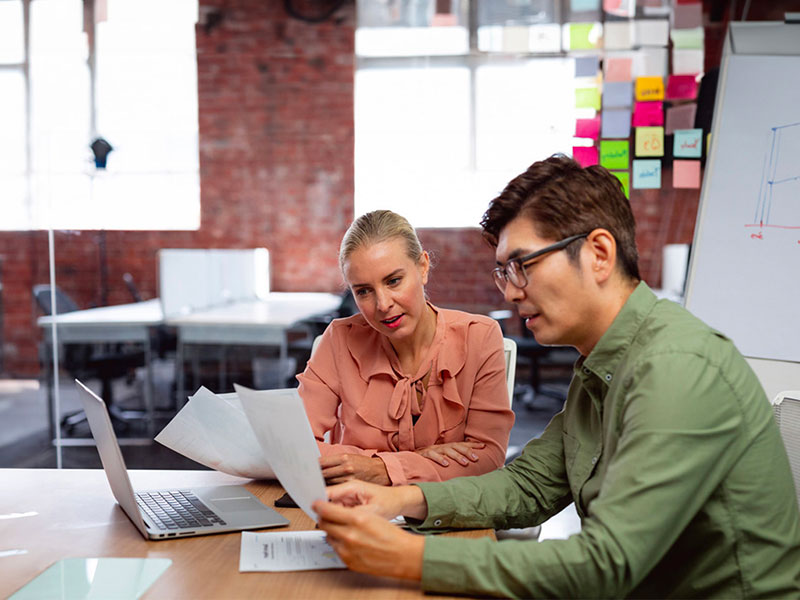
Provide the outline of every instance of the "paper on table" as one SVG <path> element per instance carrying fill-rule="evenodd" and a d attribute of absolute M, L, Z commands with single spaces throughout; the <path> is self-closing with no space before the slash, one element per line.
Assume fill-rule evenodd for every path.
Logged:
<path fill-rule="evenodd" d="M 234 394 L 216 395 L 202 386 L 181 410 L 154 439 L 156 441 L 197 462 L 216 470 L 237 476 L 259 479 L 275 479 L 275 474 L 267 461 L 238 398 Z"/>
<path fill-rule="evenodd" d="M 318 530 L 313 531 L 242 532 L 239 569 L 242 572 L 266 571 L 271 572 L 334 569 L 347 568 L 326 540 L 325 532 Z"/>
<path fill-rule="evenodd" d="M 324 481 L 319 463 L 319 449 L 313 434 L 301 399 L 296 389 L 254 391 L 234 383 L 235 389 L 254 432 L 280 483 L 298 505 L 312 520 L 316 521 L 316 514 L 310 506 L 315 500 L 327 500 Z"/>

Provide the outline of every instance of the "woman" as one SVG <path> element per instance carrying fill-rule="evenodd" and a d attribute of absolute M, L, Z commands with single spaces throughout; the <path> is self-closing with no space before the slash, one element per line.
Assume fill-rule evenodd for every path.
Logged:
<path fill-rule="evenodd" d="M 303 373 L 298 376 L 300 393 L 320 447 L 322 472 L 329 484 L 355 478 L 386 485 L 443 480 L 458 476 L 482 474 L 502 466 L 514 417 L 508 403 L 502 335 L 498 325 L 488 317 L 438 308 L 427 302 L 424 289 L 430 271 L 430 260 L 409 223 L 401 216 L 386 210 L 372 212 L 358 218 L 345 233 L 339 255 L 342 272 L 361 314 L 331 322 Z M 325 432 L 330 432 L 330 443 L 323 442 Z"/>

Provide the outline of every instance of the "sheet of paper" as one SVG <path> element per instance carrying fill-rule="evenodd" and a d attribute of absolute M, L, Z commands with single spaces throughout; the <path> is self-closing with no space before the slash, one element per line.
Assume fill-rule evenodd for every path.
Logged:
<path fill-rule="evenodd" d="M 664 155 L 664 127 L 638 127 L 635 131 L 635 154 L 638 158 L 640 156 L 649 157 L 660 157 Z"/>
<path fill-rule="evenodd" d="M 641 101 L 656 101 L 664 99 L 664 82 L 662 77 L 639 77 L 636 79 L 635 88 L 636 100 Z"/>
<path fill-rule="evenodd" d="M 690 100 L 695 99 L 697 95 L 698 87 L 696 76 L 692 75 L 670 75 L 667 82 L 665 95 L 667 100 Z"/>
<path fill-rule="evenodd" d="M 319 463 L 319 449 L 311 429 L 302 401 L 296 389 L 274 390 L 253 390 L 234 384 L 235 389 L 258 441 L 283 488 L 287 491 L 297 504 L 312 520 L 316 521 L 316 514 L 310 506 L 315 500 L 327 500 L 324 481 Z"/>
<path fill-rule="evenodd" d="M 603 86 L 602 99 L 603 109 L 612 108 L 621 108 L 633 106 L 633 82 L 605 82 Z"/>
<path fill-rule="evenodd" d="M 697 74 L 704 72 L 704 51 L 701 49 L 683 49 L 675 48 L 672 53 L 673 59 L 673 74 Z"/>
<path fill-rule="evenodd" d="M 626 138 L 630 136 L 631 120 L 631 111 L 628 109 L 607 109 L 602 112 L 602 138 Z"/>
<path fill-rule="evenodd" d="M 620 170 L 624 169 L 628 169 L 629 163 L 629 142 L 626 140 L 601 140 L 600 145 L 600 164 L 604 167 L 612 170 L 616 169 Z"/>
<path fill-rule="evenodd" d="M 202 386 L 188 402 L 155 438 L 157 442 L 199 463 L 216 470 L 237 476 L 259 479 L 274 479 L 275 475 L 263 453 L 238 398 L 234 394 L 217 395 Z"/>
<path fill-rule="evenodd" d="M 676 129 L 690 129 L 694 128 L 697 105 L 693 103 L 671 106 L 666 111 L 666 135 L 672 135 Z"/>
<path fill-rule="evenodd" d="M 662 170 L 661 161 L 657 159 L 641 159 L 632 161 L 633 171 L 633 189 L 657 189 L 661 188 L 661 174 Z"/>
<path fill-rule="evenodd" d="M 663 102 L 658 101 L 652 102 L 636 102 L 634 108 L 632 123 L 634 127 L 653 126 L 664 126 L 664 121 Z"/>
<path fill-rule="evenodd" d="M 633 21 L 606 21 L 604 25 L 604 47 L 608 50 L 621 50 L 633 48 L 635 40 L 635 27 Z"/>
<path fill-rule="evenodd" d="M 605 81 L 611 82 L 632 81 L 632 67 L 633 59 L 629 57 L 609 57 L 608 55 L 604 61 Z"/>
<path fill-rule="evenodd" d="M 592 108 L 599 111 L 601 107 L 601 97 L 599 89 L 594 87 L 592 88 L 579 88 L 575 90 L 575 96 L 576 100 L 575 104 L 576 108 Z"/>
<path fill-rule="evenodd" d="M 702 145 L 703 129 L 680 129 L 674 131 L 674 141 L 673 154 L 675 157 L 688 158 L 700 158 L 702 155 Z"/>
<path fill-rule="evenodd" d="M 628 198 L 630 197 L 629 191 L 630 185 L 630 179 L 628 171 L 610 171 L 620 182 L 622 184 L 625 196 Z"/>
<path fill-rule="evenodd" d="M 239 568 L 240 572 L 275 572 L 332 569 L 344 569 L 346 566 L 327 542 L 325 532 L 320 530 L 312 531 L 242 532 Z"/>
<path fill-rule="evenodd" d="M 597 148 L 593 146 L 584 147 L 582 146 L 573 147 L 573 157 L 583 168 L 598 164 L 599 160 Z"/>
<path fill-rule="evenodd" d="M 673 160 L 673 188 L 683 188 L 696 189 L 700 187 L 701 176 L 700 171 L 700 160 Z"/>
<path fill-rule="evenodd" d="M 635 40 L 638 46 L 667 46 L 669 39 L 669 21 L 665 19 L 638 19 L 634 21 L 635 25 Z"/>
<path fill-rule="evenodd" d="M 576 120 L 575 137 L 597 139 L 599 136 L 601 121 L 600 117 L 593 117 L 595 118 L 578 119 Z"/>

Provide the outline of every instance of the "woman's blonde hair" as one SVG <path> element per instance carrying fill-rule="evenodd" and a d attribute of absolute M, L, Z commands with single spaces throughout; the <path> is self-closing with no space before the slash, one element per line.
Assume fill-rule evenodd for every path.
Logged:
<path fill-rule="evenodd" d="M 424 251 L 415 231 L 408 221 L 400 215 L 388 210 L 377 210 L 365 214 L 357 218 L 349 227 L 342 240 L 339 253 L 340 268 L 344 269 L 344 264 L 352 253 L 359 248 L 395 238 L 401 238 L 405 243 L 407 255 L 415 264 L 419 262 Z"/>

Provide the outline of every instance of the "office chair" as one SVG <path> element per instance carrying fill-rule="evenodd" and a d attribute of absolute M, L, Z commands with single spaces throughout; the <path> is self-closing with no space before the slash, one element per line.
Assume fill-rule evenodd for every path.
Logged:
<path fill-rule="evenodd" d="M 144 352 L 140 350 L 131 350 L 126 344 L 104 344 L 71 343 L 62 345 L 60 366 L 74 379 L 88 380 L 95 379 L 100 381 L 102 390 L 101 395 L 107 401 L 112 418 L 121 424 L 127 424 L 131 419 L 113 404 L 113 380 L 125 377 L 129 378 L 136 367 L 144 364 Z M 46 284 L 33 286 L 32 295 L 42 315 L 52 315 L 51 286 Z M 55 287 L 55 293 L 57 314 L 64 314 L 78 310 L 77 304 L 61 288 Z M 61 420 L 60 425 L 67 434 L 71 434 L 75 427 L 86 421 L 85 413 L 81 410 L 65 415 Z M 44 342 L 40 347 L 40 360 L 46 367 L 48 374 L 51 366 L 49 349 Z M 48 394 L 51 392 L 48 378 Z"/>
<path fill-rule="evenodd" d="M 791 470 L 794 481 L 799 505 L 800 505 L 800 390 L 780 392 L 772 401 L 775 416 L 788 456 Z"/>

